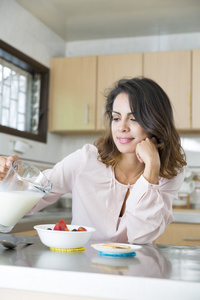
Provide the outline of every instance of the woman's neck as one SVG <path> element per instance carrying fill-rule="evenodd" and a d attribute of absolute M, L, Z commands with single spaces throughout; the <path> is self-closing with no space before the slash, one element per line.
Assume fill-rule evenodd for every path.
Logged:
<path fill-rule="evenodd" d="M 143 170 L 144 170 L 144 164 L 143 164 L 137 159 L 136 155 L 128 154 L 123 154 L 120 159 L 118 163 L 119 167 L 128 173 L 134 171 L 139 173 L 140 172 Z"/>
<path fill-rule="evenodd" d="M 115 176 L 117 180 L 124 184 L 130 185 L 135 183 L 142 173 L 143 173 L 144 169 L 144 164 L 141 164 L 138 160 L 136 156 L 135 157 L 132 155 L 122 155 L 116 167 L 115 168 Z"/>

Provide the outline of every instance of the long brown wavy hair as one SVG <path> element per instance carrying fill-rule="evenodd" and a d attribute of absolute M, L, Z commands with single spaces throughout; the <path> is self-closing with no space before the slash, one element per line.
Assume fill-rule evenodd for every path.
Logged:
<path fill-rule="evenodd" d="M 104 135 L 96 140 L 94 144 L 97 148 L 99 154 L 98 159 L 107 166 L 115 167 L 119 161 L 121 154 L 114 143 L 111 130 L 113 104 L 117 96 L 121 93 L 125 93 L 128 95 L 130 107 L 135 119 L 146 132 L 148 136 L 155 144 L 158 149 L 161 162 L 160 172 L 160 176 L 166 178 L 171 178 L 177 175 L 183 168 L 186 164 L 186 160 L 184 151 L 181 146 L 180 137 L 175 127 L 172 107 L 169 98 L 162 88 L 155 82 L 148 78 L 140 77 L 129 79 L 120 79 L 115 85 L 106 95 L 106 110 L 105 114 L 106 120 L 106 130 Z"/>

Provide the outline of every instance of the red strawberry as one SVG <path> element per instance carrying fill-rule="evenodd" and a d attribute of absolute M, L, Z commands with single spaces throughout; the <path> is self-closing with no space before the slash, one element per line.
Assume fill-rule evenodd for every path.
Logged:
<path fill-rule="evenodd" d="M 67 227 L 66 222 L 62 219 L 57 223 L 56 223 L 53 230 L 65 231 L 69 231 L 69 229 Z"/>
<path fill-rule="evenodd" d="M 79 227 L 78 230 L 79 231 L 88 231 L 83 227 Z"/>
<path fill-rule="evenodd" d="M 66 223 L 62 218 L 59 222 L 60 225 L 64 227 L 66 231 L 70 231 L 69 230 L 67 227 Z"/>
<path fill-rule="evenodd" d="M 61 225 L 58 223 L 56 223 L 53 229 L 53 230 L 64 231 L 65 231 L 65 228 Z"/>

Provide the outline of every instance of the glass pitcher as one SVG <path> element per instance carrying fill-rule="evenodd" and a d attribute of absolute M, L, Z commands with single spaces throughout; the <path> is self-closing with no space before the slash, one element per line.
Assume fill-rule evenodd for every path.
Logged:
<path fill-rule="evenodd" d="M 30 165 L 27 163 L 20 160 L 14 160 L 5 178 L 0 186 L 0 232 L 10 232 L 19 220 L 36 205 L 36 204 L 45 194 L 50 192 L 52 187 L 52 182 L 48 180 L 44 174 L 39 170 L 35 167 Z"/>

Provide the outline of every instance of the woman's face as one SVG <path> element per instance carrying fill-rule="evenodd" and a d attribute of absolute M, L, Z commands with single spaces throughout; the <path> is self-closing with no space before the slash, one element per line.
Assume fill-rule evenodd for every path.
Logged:
<path fill-rule="evenodd" d="M 148 137 L 146 131 L 140 126 L 138 122 L 136 122 L 130 108 L 129 102 L 128 95 L 124 93 L 120 93 L 115 99 L 113 105 L 112 119 L 111 128 L 113 139 L 116 146 L 120 152 L 125 154 L 128 153 L 135 153 L 136 148 L 137 144 L 143 140 Z"/>

